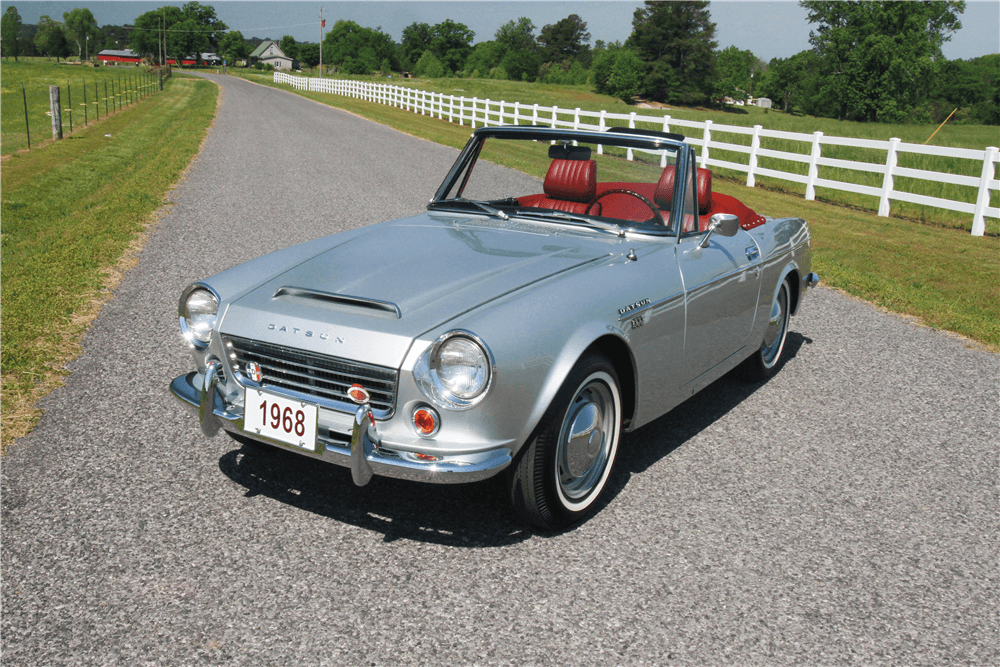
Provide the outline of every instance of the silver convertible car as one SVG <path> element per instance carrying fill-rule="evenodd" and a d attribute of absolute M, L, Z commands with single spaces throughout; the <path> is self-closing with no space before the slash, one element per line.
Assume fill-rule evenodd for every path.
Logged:
<path fill-rule="evenodd" d="M 624 431 L 632 431 L 659 417 L 738 365 L 751 377 L 766 378 L 779 366 L 791 316 L 819 277 L 810 272 L 810 233 L 803 219 L 761 217 L 733 197 L 712 192 L 712 173 L 697 167 L 695 151 L 680 135 L 618 127 L 602 132 L 509 126 L 477 129 L 422 214 L 341 233 L 277 251 L 188 286 L 179 298 L 179 326 L 193 353 L 196 370 L 173 381 L 170 390 L 196 413 L 206 436 L 224 430 L 242 442 L 256 441 L 350 468 L 354 484 L 365 485 L 374 475 L 437 483 L 470 482 L 505 473 L 513 508 L 529 523 L 548 530 L 563 528 L 593 511 L 609 479 Z"/>

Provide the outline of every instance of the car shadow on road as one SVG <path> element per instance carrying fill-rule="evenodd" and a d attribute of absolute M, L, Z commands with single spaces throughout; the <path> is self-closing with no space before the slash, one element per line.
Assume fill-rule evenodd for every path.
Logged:
<path fill-rule="evenodd" d="M 598 512 L 613 501 L 617 495 L 625 489 L 632 475 L 641 474 L 653 465 L 662 460 L 727 414 L 763 386 L 770 380 L 750 382 L 742 378 L 741 370 L 737 368 L 708 386 L 668 413 L 624 436 L 619 451 L 615 467 L 600 505 Z M 781 357 L 774 375 L 780 375 L 782 368 L 794 358 L 802 347 L 813 342 L 799 333 L 789 331 Z"/>
<path fill-rule="evenodd" d="M 353 485 L 350 470 L 265 445 L 243 444 L 224 454 L 219 461 L 220 471 L 245 489 L 247 497 L 262 495 L 300 509 L 383 534 L 385 542 L 404 539 L 468 548 L 498 547 L 519 543 L 533 536 L 553 535 L 533 530 L 519 521 L 510 507 L 503 474 L 483 482 L 453 485 L 420 484 L 375 476 L 365 488 Z M 641 473 L 667 456 L 738 405 L 764 384 L 740 381 L 732 372 L 657 420 L 624 437 L 617 462 L 598 511 L 614 500 L 626 487 L 632 475 Z M 791 331 L 786 342 L 781 367 L 795 356 L 802 345 L 811 341 Z"/>

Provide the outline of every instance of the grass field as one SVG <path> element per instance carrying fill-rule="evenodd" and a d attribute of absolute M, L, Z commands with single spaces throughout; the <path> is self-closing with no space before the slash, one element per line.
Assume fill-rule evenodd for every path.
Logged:
<path fill-rule="evenodd" d="M 0 154 L 6 155 L 28 147 L 28 129 L 33 148 L 52 140 L 52 123 L 50 114 L 49 85 L 59 85 L 64 135 L 94 122 L 152 93 L 158 86 L 153 76 L 136 67 L 93 67 L 60 63 L 43 59 L 21 59 L 17 62 L 5 60 L 0 65 Z M 27 126 L 25 115 L 25 105 L 27 105 Z"/>
<path fill-rule="evenodd" d="M 751 107 L 732 107 L 727 110 L 667 108 L 642 108 L 624 105 L 613 98 L 596 94 L 587 86 L 558 86 L 485 79 L 391 79 L 368 77 L 352 78 L 453 95 L 562 108 L 637 114 L 693 121 L 713 120 L 713 124 L 749 127 L 759 124 L 765 129 L 808 134 L 819 131 L 829 136 L 882 140 L 898 137 L 905 143 L 923 144 L 935 131 L 936 125 L 912 125 L 868 124 L 787 114 L 775 109 L 767 110 Z M 946 125 L 929 143 L 933 145 L 982 150 L 988 146 L 1000 146 L 1000 127 L 973 125 Z M 965 175 L 979 178 L 982 168 L 981 161 L 899 152 L 898 167 Z M 971 231 L 972 215 L 893 200 L 891 204 L 892 215 Z M 896 177 L 895 189 L 912 193 L 974 204 L 978 193 L 976 188 L 929 180 Z M 885 165 L 886 151 L 853 147 L 824 145 L 822 157 Z M 882 174 L 820 166 L 818 177 L 881 189 Z M 876 197 L 825 188 L 817 188 L 817 199 L 875 211 L 879 203 Z M 786 139 L 762 138 L 761 148 L 804 155 L 811 153 L 811 143 Z M 803 175 L 808 173 L 808 164 L 762 156 L 757 164 L 761 167 Z M 806 186 L 781 179 L 757 176 L 757 186 L 803 195 Z M 712 140 L 749 147 L 751 136 L 723 131 L 714 126 Z M 711 148 L 711 158 L 746 164 L 747 154 Z M 230 73 L 263 82 L 274 78 L 272 73 L 231 69 Z M 745 182 L 746 174 L 735 170 L 713 167 L 717 174 Z M 1000 235 L 1000 220 L 987 217 L 986 233 Z M 652 123 L 637 122 L 637 128 L 662 129 L 662 119 Z M 1000 206 L 1000 191 L 992 191 L 991 206 Z M 677 127 L 683 134 L 687 128 Z"/>
<path fill-rule="evenodd" d="M 65 362 L 76 354 L 78 337 L 97 313 L 125 269 L 154 213 L 164 204 L 164 197 L 197 152 L 216 111 L 217 87 L 205 80 L 176 76 L 165 84 L 165 90 L 48 146 L 5 156 L 0 174 L 2 222 L 2 258 L 0 272 L 3 324 L 0 334 L 0 373 L 2 377 L 2 445 L 29 430 L 36 418 L 33 403 L 59 383 Z"/>
<path fill-rule="evenodd" d="M 810 222 L 814 238 L 814 267 L 825 285 L 836 287 L 888 310 L 915 317 L 932 327 L 952 331 L 973 339 L 995 351 L 1000 351 L 1000 236 L 972 237 L 967 231 L 892 217 L 877 217 L 873 213 L 762 188 L 748 188 L 739 181 L 716 178 L 712 189 L 741 199 L 758 212 L 773 216 L 798 216 Z M 354 113 L 422 138 L 458 148 L 464 147 L 471 129 L 464 127 L 404 110 L 345 97 L 313 92 L 291 91 L 308 98 Z M 290 86 L 273 83 L 273 75 L 232 70 L 250 80 L 289 91 Z M 510 165 L 541 178 L 548 164 Z M 509 89 L 523 84 L 497 82 Z M 556 88 L 547 94 L 554 96 L 567 92 Z M 470 80 L 448 80 L 458 87 Z"/>

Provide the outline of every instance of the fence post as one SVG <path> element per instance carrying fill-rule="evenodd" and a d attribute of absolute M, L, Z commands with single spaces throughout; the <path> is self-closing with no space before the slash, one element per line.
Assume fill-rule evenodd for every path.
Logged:
<path fill-rule="evenodd" d="M 519 126 L 520 114 L 520 103 L 515 101 L 514 106 L 514 124 Z"/>
<path fill-rule="evenodd" d="M 710 150 L 711 134 L 711 128 L 713 121 L 709 120 L 705 120 L 705 127 L 703 135 L 703 149 L 700 167 L 703 168 L 708 168 L 708 162 Z"/>
<path fill-rule="evenodd" d="M 574 121 L 573 130 L 579 130 L 580 120 L 580 111 L 581 111 L 580 107 L 576 107 L 574 114 Z"/>
<path fill-rule="evenodd" d="M 984 216 L 985 210 L 990 200 L 990 186 L 996 175 L 994 163 L 1000 159 L 1000 150 L 996 147 L 987 147 L 985 150 L 984 161 L 982 169 L 981 178 L 971 233 L 976 236 L 985 236 L 985 220 Z"/>
<path fill-rule="evenodd" d="M 30 150 L 30 127 L 29 122 L 28 109 L 26 99 L 26 92 L 24 83 L 22 81 L 22 94 L 24 106 L 26 128 L 27 144 L 28 149 Z"/>
<path fill-rule="evenodd" d="M 805 199 L 810 200 L 815 200 L 815 182 L 818 177 L 818 160 L 821 155 L 821 143 L 820 143 L 823 132 L 817 131 L 814 135 L 807 179 Z"/>
<path fill-rule="evenodd" d="M 599 131 L 604 132 L 606 128 L 606 111 L 602 109 L 599 116 Z M 597 151 L 599 155 L 603 154 L 603 144 L 598 144 Z"/>
<path fill-rule="evenodd" d="M 552 108 L 551 125 L 551 129 L 555 129 L 557 124 L 557 107 L 555 104 Z"/>
<path fill-rule="evenodd" d="M 631 112 L 630 114 L 628 127 L 631 129 L 635 129 L 635 122 L 636 112 Z M 634 157 L 633 149 L 628 147 L 626 159 L 629 161 L 633 161 Z"/>
<path fill-rule="evenodd" d="M 49 88 L 50 106 L 50 110 L 52 121 L 52 130 L 53 140 L 58 140 L 63 138 L 61 114 L 61 105 L 60 90 L 58 86 L 50 85 Z"/>
<path fill-rule="evenodd" d="M 476 129 L 476 119 L 477 97 L 472 97 L 471 119 L 470 126 L 472 129 Z"/>
<path fill-rule="evenodd" d="M 755 187 L 755 172 L 757 168 L 757 153 L 760 148 L 760 137 L 761 125 L 755 125 L 752 137 L 751 148 L 749 159 L 747 180 L 746 185 L 749 187 Z"/>
<path fill-rule="evenodd" d="M 159 89 L 162 93 L 163 89 L 163 73 L 162 68 L 158 68 L 158 75 Z"/>
<path fill-rule="evenodd" d="M 663 121 L 663 127 L 662 131 L 668 134 L 669 130 L 669 126 L 670 116 L 665 114 Z M 661 168 L 665 168 L 667 165 L 667 152 L 663 151 L 660 164 Z"/>
<path fill-rule="evenodd" d="M 70 134 L 73 132 L 73 115 L 72 111 L 71 90 L 70 85 L 68 80 L 67 83 L 67 89 L 68 107 L 66 110 L 69 116 Z"/>
<path fill-rule="evenodd" d="M 894 188 L 894 177 L 893 173 L 897 165 L 897 154 L 898 144 L 902 141 L 898 138 L 891 138 L 888 150 L 884 177 L 878 212 L 878 216 L 887 218 L 890 214 L 890 200 L 891 194 Z"/>
<path fill-rule="evenodd" d="M 84 101 L 82 105 L 84 106 L 85 118 L 85 126 L 89 125 L 89 117 L 87 105 L 86 83 L 84 79 L 83 88 L 83 93 Z"/>

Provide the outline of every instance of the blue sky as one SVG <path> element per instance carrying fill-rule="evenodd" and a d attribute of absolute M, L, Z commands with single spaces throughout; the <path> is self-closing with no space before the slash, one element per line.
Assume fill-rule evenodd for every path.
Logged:
<path fill-rule="evenodd" d="M 289 34 L 299 41 L 318 41 L 320 6 L 330 28 L 337 19 L 348 19 L 369 27 L 379 27 L 398 41 L 404 28 L 415 21 L 434 24 L 449 18 L 466 25 L 476 33 L 476 41 L 488 40 L 503 23 L 526 15 L 538 29 L 575 13 L 586 21 L 593 40 L 622 41 L 630 35 L 632 14 L 642 3 L 638 1 L 520 1 L 474 0 L 452 1 L 424 0 L 396 1 L 367 1 L 325 0 L 321 2 L 304 2 L 293 0 L 273 0 L 266 2 L 247 2 L 239 0 L 198 0 L 203 4 L 213 6 L 221 20 L 246 36 L 279 38 Z M 712 1 L 710 9 L 712 19 L 717 25 L 717 39 L 720 49 L 730 45 L 749 50 L 765 60 L 775 57 L 788 57 L 808 48 L 809 26 L 805 10 L 792 1 L 763 2 L 752 0 Z M 184 1 L 114 1 L 92 2 L 85 0 L 66 2 L 0 0 L 0 9 L 15 6 L 25 23 L 35 23 L 42 14 L 61 20 L 62 14 L 76 7 L 90 7 L 99 25 L 131 23 L 138 15 L 164 5 L 183 5 Z M 1000 51 L 1000 1 L 970 1 L 961 19 L 963 26 L 943 48 L 945 57 L 966 59 Z"/>

